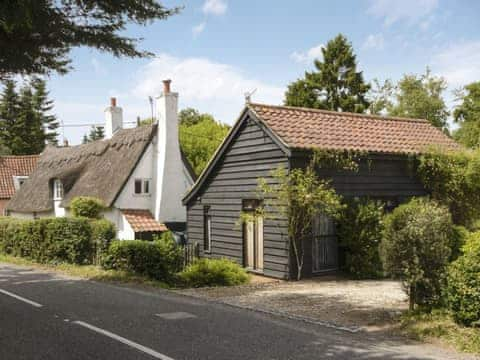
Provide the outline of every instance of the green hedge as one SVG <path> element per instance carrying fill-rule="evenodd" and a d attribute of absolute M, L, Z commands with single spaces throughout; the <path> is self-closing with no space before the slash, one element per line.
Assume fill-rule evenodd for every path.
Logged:
<path fill-rule="evenodd" d="M 449 266 L 448 281 L 448 285 L 446 291 L 447 302 L 453 317 L 455 321 L 463 325 L 480 327 L 480 231 L 470 235 L 466 244 L 463 249 L 464 253 L 454 262 Z"/>
<path fill-rule="evenodd" d="M 181 270 L 183 262 L 183 252 L 181 248 L 177 246 L 171 237 L 167 236 L 163 237 L 154 241 L 128 240 L 118 240 L 111 243 L 106 253 L 102 258 L 102 266 L 106 269 L 124 270 L 167 282 L 171 282 L 177 272 Z"/>
<path fill-rule="evenodd" d="M 353 200 L 348 203 L 341 216 L 337 221 L 337 235 L 339 243 L 345 253 L 344 263 L 341 268 L 356 279 L 377 278 L 383 276 L 383 271 L 382 264 L 379 253 L 379 248 L 382 238 L 384 212 L 382 203 L 377 201 L 366 199 L 360 200 Z"/>
<path fill-rule="evenodd" d="M 203 258 L 190 265 L 178 275 L 185 286 L 193 287 L 212 286 L 230 286 L 243 284 L 249 281 L 249 277 L 245 269 L 236 263 L 226 259 L 209 259 Z"/>
<path fill-rule="evenodd" d="M 0 252 L 16 256 L 28 258 L 41 263 L 54 262 L 65 262 L 79 264 L 92 263 L 95 256 L 97 243 L 107 243 L 115 236 L 115 230 L 112 224 L 103 219 L 94 221 L 84 218 L 48 218 L 33 220 L 25 220 L 5 217 L 0 219 Z"/>

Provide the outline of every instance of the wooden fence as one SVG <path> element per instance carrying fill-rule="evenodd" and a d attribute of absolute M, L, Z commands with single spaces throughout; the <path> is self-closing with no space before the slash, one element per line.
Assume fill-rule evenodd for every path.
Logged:
<path fill-rule="evenodd" d="M 193 243 L 190 243 L 183 246 L 184 254 L 184 267 L 185 267 L 191 264 L 196 260 L 199 258 L 200 250 L 198 241 Z"/>

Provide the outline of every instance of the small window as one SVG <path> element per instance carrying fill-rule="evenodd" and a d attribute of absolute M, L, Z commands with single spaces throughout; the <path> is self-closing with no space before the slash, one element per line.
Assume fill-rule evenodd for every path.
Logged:
<path fill-rule="evenodd" d="M 59 200 L 63 199 L 64 192 L 62 183 L 59 179 L 55 179 L 54 182 L 54 198 L 55 200 Z"/>
<path fill-rule="evenodd" d="M 210 252 L 211 250 L 211 245 L 212 225 L 212 219 L 210 214 L 209 213 L 209 206 L 205 206 L 204 209 L 204 251 L 206 252 Z"/>
<path fill-rule="evenodd" d="M 137 194 L 141 194 L 142 192 L 142 181 L 143 180 L 137 179 L 135 181 L 134 189 L 134 193 Z"/>
<path fill-rule="evenodd" d="M 135 179 L 134 186 L 134 193 L 138 195 L 149 195 L 150 193 L 150 184 L 151 180 L 149 179 Z"/>

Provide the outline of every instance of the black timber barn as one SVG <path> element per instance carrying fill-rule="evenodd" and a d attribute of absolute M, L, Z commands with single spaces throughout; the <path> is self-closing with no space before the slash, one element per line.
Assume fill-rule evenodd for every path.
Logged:
<path fill-rule="evenodd" d="M 427 194 L 422 185 L 412 172 L 408 159 L 409 154 L 420 153 L 430 146 L 439 146 L 450 149 L 457 149 L 457 144 L 425 120 L 395 118 L 281 106 L 248 103 L 237 121 L 183 201 L 187 208 L 187 230 L 189 242 L 199 242 L 202 257 L 224 257 L 235 261 L 252 271 L 266 276 L 288 279 L 295 277 L 294 257 L 289 248 L 285 219 L 260 219 L 240 224 L 240 213 L 251 211 L 261 204 L 256 191 L 259 177 L 272 181 L 272 171 L 279 167 L 289 169 L 306 166 L 308 156 L 312 148 L 357 151 L 367 154 L 356 173 L 322 169 L 318 175 L 329 180 L 337 192 L 344 197 L 368 197 L 381 199 L 392 207 L 413 196 L 421 196 Z M 335 237 L 334 224 L 328 219 L 319 217 L 315 222 L 311 240 L 305 245 L 304 277 L 335 270 L 338 266 L 338 249 Z"/>

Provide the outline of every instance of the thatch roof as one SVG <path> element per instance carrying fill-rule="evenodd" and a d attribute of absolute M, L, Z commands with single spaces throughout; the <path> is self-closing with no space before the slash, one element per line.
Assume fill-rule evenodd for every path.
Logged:
<path fill-rule="evenodd" d="M 67 208 L 70 201 L 77 196 L 92 196 L 101 199 L 108 207 L 112 206 L 116 198 L 131 174 L 151 140 L 155 132 L 156 125 L 120 130 L 110 139 L 97 141 L 82 145 L 61 148 L 49 147 L 41 154 L 37 167 L 20 189 L 12 198 L 7 206 L 7 210 L 18 212 L 44 212 L 53 210 L 52 191 L 52 184 L 54 179 L 60 179 L 63 183 L 65 195 L 61 205 Z"/>

